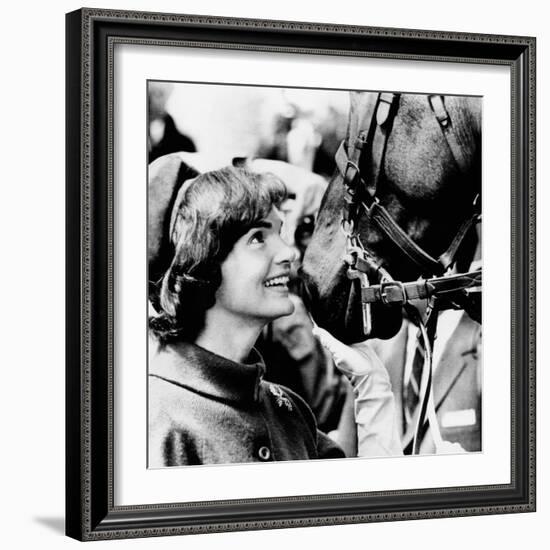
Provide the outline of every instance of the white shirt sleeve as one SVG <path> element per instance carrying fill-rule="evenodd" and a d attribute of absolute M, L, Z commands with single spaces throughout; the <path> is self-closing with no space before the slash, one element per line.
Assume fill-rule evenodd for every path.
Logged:
<path fill-rule="evenodd" d="M 403 454 L 398 428 L 396 407 L 388 372 L 377 355 L 368 342 L 351 346 L 364 356 L 370 367 L 368 373 L 350 377 L 355 396 L 355 421 L 357 426 L 358 446 L 358 456 L 398 456 Z"/>
<path fill-rule="evenodd" d="M 388 372 L 378 356 L 368 341 L 348 346 L 336 339 L 325 330 L 315 325 L 312 332 L 319 338 L 322 344 L 332 355 L 336 366 L 349 377 L 353 388 L 355 397 L 354 410 L 357 428 L 358 448 L 358 456 L 394 456 L 403 454 L 398 428 L 396 407 Z"/>

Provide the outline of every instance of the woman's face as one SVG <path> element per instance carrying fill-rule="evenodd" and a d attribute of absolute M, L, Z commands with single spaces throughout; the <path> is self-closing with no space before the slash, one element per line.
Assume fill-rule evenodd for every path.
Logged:
<path fill-rule="evenodd" d="M 283 241 L 280 234 L 282 223 L 281 214 L 273 207 L 270 214 L 238 240 L 221 266 L 222 282 L 216 294 L 216 307 L 234 316 L 264 323 L 293 312 L 294 307 L 289 297 L 288 285 L 291 263 L 295 258 L 295 251 Z"/>

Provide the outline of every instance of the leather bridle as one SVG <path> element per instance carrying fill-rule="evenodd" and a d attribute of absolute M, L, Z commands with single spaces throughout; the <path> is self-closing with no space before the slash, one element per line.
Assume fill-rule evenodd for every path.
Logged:
<path fill-rule="evenodd" d="M 335 157 L 338 170 L 344 189 L 344 203 L 341 226 L 346 236 L 346 251 L 347 275 L 349 279 L 360 280 L 363 330 L 365 338 L 370 335 L 372 328 L 370 304 L 377 303 L 388 305 L 399 304 L 404 307 L 412 321 L 418 325 L 425 349 L 425 361 L 420 385 L 421 389 L 412 448 L 413 455 L 419 451 L 422 431 L 425 423 L 429 422 L 435 442 L 442 441 L 435 416 L 432 387 L 432 352 L 437 326 L 438 311 L 451 308 L 467 310 L 472 307 L 472 298 L 481 291 L 482 269 L 463 273 L 452 273 L 458 252 L 465 237 L 475 224 L 481 221 L 479 195 L 474 198 L 471 212 L 460 226 L 446 251 L 437 258 L 433 257 L 410 238 L 380 202 L 377 191 L 383 169 L 387 143 L 399 106 L 400 94 L 378 93 L 375 101 L 370 102 L 362 119 L 357 137 L 353 143 L 342 142 Z M 378 259 L 362 244 L 358 231 L 358 220 L 361 213 L 399 250 L 403 260 L 413 264 L 420 276 L 418 280 L 405 282 L 394 279 Z M 428 100 L 458 168 L 464 175 L 468 167 L 464 149 L 457 137 L 443 97 L 438 95 L 429 95 Z M 411 302 L 419 299 L 428 301 L 428 313 L 425 319 Z M 368 276 L 375 273 L 379 283 L 371 284 Z"/>

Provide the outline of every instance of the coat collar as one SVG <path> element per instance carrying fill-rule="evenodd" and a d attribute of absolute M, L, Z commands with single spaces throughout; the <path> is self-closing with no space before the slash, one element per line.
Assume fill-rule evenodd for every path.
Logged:
<path fill-rule="evenodd" d="M 258 400 L 260 383 L 265 372 L 265 366 L 261 357 L 254 348 L 245 363 L 237 363 L 209 351 L 197 345 L 191 343 L 181 342 L 160 347 L 150 341 L 149 358 L 149 375 L 161 378 L 191 390 L 197 393 L 225 401 L 233 401 L 238 402 Z"/>

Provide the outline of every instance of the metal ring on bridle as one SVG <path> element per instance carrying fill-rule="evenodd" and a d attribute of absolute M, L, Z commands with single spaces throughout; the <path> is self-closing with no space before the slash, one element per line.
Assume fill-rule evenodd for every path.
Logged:
<path fill-rule="evenodd" d="M 354 222 L 352 219 L 348 220 L 342 219 L 341 222 L 341 228 L 344 234 L 349 237 L 353 235 L 354 233 Z"/>
<path fill-rule="evenodd" d="M 359 170 L 358 164 L 348 159 L 347 162 L 345 170 L 344 178 L 347 179 L 347 173 L 350 167 L 354 169 L 356 171 L 356 175 L 360 173 L 360 168 Z"/>

